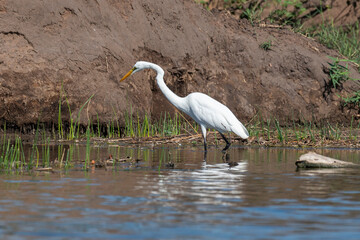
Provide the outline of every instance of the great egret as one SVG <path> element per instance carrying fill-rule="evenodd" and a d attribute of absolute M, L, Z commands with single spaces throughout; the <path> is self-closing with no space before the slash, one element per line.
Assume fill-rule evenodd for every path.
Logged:
<path fill-rule="evenodd" d="M 225 152 L 229 148 L 231 144 L 223 134 L 227 132 L 233 132 L 244 139 L 248 138 L 249 134 L 247 130 L 243 125 L 226 106 L 214 99 L 202 93 L 196 92 L 192 93 L 185 97 L 179 97 L 167 87 L 163 79 L 164 73 L 163 69 L 159 66 L 153 63 L 142 61 L 138 61 L 133 67 L 120 81 L 122 81 L 134 73 L 144 69 L 154 69 L 157 73 L 156 79 L 159 87 L 165 96 L 175 107 L 188 115 L 198 123 L 201 127 L 204 142 L 205 158 L 207 150 L 206 136 L 207 128 L 216 129 L 225 141 L 227 146 L 221 151 Z"/>

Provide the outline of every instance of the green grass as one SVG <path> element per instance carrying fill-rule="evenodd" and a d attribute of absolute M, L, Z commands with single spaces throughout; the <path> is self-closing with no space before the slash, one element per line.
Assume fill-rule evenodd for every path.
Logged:
<path fill-rule="evenodd" d="M 197 133 L 197 127 L 195 122 L 190 123 L 184 116 L 177 112 L 171 116 L 169 113 L 162 113 L 160 117 L 157 121 L 153 121 L 149 115 L 145 113 L 142 118 L 137 112 L 135 119 L 133 116 L 135 114 L 130 114 L 126 112 L 125 115 L 125 125 L 123 133 L 120 137 L 132 137 L 136 138 L 153 137 L 162 137 L 175 136 L 185 134 Z"/>
<path fill-rule="evenodd" d="M 31 144 L 27 144 L 24 147 L 23 141 L 19 135 L 15 134 L 8 135 L 6 131 L 6 124 L 4 124 L 2 131 L 0 146 L 0 171 L 18 171 L 22 172 L 27 170 L 31 170 L 35 168 L 47 167 L 51 167 L 55 159 L 51 159 L 51 153 L 53 150 L 52 143 L 54 140 L 50 137 L 53 136 L 46 131 L 44 126 L 39 123 L 38 122 L 34 137 Z M 59 144 L 58 149 L 58 157 L 59 161 L 61 156 L 65 155 L 64 146 Z M 69 160 L 71 161 L 72 156 L 69 155 Z"/>
<path fill-rule="evenodd" d="M 264 43 L 260 44 L 260 48 L 265 49 L 263 50 L 267 51 L 271 50 L 272 45 L 272 41 L 270 40 L 266 41 Z"/>
<path fill-rule="evenodd" d="M 281 1 L 277 0 L 275 5 L 275 9 L 271 12 L 267 18 L 269 22 L 274 23 L 282 25 L 289 25 L 293 27 L 293 28 L 297 28 L 301 27 L 301 19 L 298 17 L 306 11 L 306 8 L 305 8 L 300 0 L 291 0 Z M 288 9 L 293 9 L 291 10 Z"/>
<path fill-rule="evenodd" d="M 4 170 L 15 169 L 22 169 L 24 165 L 23 165 L 25 161 L 21 139 L 17 136 L 14 143 L 12 143 L 10 139 L 3 138 L 1 145 L 0 164 L 0 169 L 6 169 Z"/>
<path fill-rule="evenodd" d="M 68 98 L 62 84 L 61 86 L 60 93 L 59 103 L 58 116 L 58 133 L 59 139 L 64 139 L 65 137 L 64 128 L 62 119 L 62 102 L 64 97 L 68 109 L 69 115 L 69 128 L 67 134 L 67 140 L 72 140 L 76 139 L 80 137 L 80 121 L 81 113 L 84 108 L 91 100 L 94 96 L 94 94 L 89 97 L 85 102 L 79 109 L 76 120 L 72 116 L 72 112 Z"/>
<path fill-rule="evenodd" d="M 348 66 L 348 62 L 354 62 L 346 59 L 342 59 L 331 57 L 328 58 L 332 59 L 332 63 L 329 63 L 330 67 L 329 71 L 330 81 L 330 82 L 326 88 L 329 93 L 331 88 L 338 89 L 342 90 L 344 82 L 350 80 L 355 81 L 359 81 L 359 79 L 354 79 L 350 77 L 350 74 Z M 360 107 L 360 91 L 356 91 L 356 92 L 351 93 L 346 97 L 340 96 L 344 103 L 344 106 L 355 107 Z M 345 66 L 341 65 L 340 62 L 346 62 Z"/>
<path fill-rule="evenodd" d="M 86 131 L 86 156 L 84 165 L 84 169 L 87 169 L 90 163 L 90 155 L 91 151 L 90 144 L 91 144 L 90 139 L 90 128 L 88 127 Z"/>
<path fill-rule="evenodd" d="M 260 17 L 263 11 L 263 7 L 262 9 L 259 4 L 250 4 L 249 7 L 245 8 L 244 8 L 242 4 L 243 4 L 247 1 L 241 1 L 239 2 L 238 2 L 236 7 L 238 8 L 242 8 L 243 10 L 240 16 L 240 18 L 248 19 L 251 24 L 254 24 L 259 22 L 260 21 Z"/>
<path fill-rule="evenodd" d="M 319 40 L 319 42 L 323 44 L 329 48 L 337 50 L 341 54 L 350 60 L 358 64 L 359 67 L 360 61 L 360 38 L 359 23 L 357 22 L 356 24 L 343 27 L 338 27 L 331 23 L 322 23 L 319 27 L 306 30 L 309 35 Z"/>
<path fill-rule="evenodd" d="M 278 134 L 278 138 L 281 143 L 285 142 L 284 141 L 284 139 L 283 132 L 281 128 L 278 120 L 276 118 L 275 120 L 275 126 Z"/>
<path fill-rule="evenodd" d="M 351 105 L 355 106 L 360 107 L 360 91 L 358 91 L 353 93 L 352 94 L 352 95 L 348 97 L 344 97 L 342 98 L 344 102 L 345 107 L 347 105 Z"/>
<path fill-rule="evenodd" d="M 348 68 L 348 64 L 344 65 L 346 66 L 340 65 L 340 62 L 347 62 L 350 60 L 336 58 L 332 57 L 328 57 L 332 60 L 332 63 L 329 63 L 330 67 L 329 72 L 330 79 L 332 84 L 332 87 L 336 89 L 337 88 L 343 84 L 346 81 L 350 79 L 349 75 L 350 73 Z"/>

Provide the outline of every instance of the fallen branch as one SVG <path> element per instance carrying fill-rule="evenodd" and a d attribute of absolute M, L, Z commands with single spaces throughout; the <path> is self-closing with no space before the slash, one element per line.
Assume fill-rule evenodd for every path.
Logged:
<path fill-rule="evenodd" d="M 296 161 L 296 166 L 300 168 L 360 168 L 360 165 L 349 162 L 341 161 L 337 159 L 332 158 L 320 155 L 313 152 L 309 152 L 300 156 L 299 160 Z"/>

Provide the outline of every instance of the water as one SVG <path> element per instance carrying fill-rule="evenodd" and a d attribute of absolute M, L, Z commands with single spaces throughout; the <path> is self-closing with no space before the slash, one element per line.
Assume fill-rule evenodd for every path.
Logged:
<path fill-rule="evenodd" d="M 93 148 L 93 158 L 106 158 L 109 152 L 118 157 L 130 156 L 143 159 L 137 164 L 125 164 L 121 167 L 110 169 L 92 169 L 88 172 L 72 170 L 65 172 L 46 173 L 42 172 L 22 175 L 10 174 L 0 174 L 0 239 L 211 239 L 360 239 L 360 171 L 356 169 L 335 169 L 303 170 L 297 171 L 294 163 L 299 156 L 308 150 L 290 149 L 244 148 L 237 146 L 232 147 L 229 154 L 230 161 L 237 161 L 240 165 L 231 168 L 223 161 L 220 149 L 210 148 L 206 164 L 202 160 L 203 153 L 200 148 L 187 145 L 178 147 L 163 145 L 148 147 L 104 146 Z M 317 150 L 318 153 L 358 163 L 360 158 L 360 150 L 337 150 Z M 166 163 L 174 162 L 174 169 Z"/>

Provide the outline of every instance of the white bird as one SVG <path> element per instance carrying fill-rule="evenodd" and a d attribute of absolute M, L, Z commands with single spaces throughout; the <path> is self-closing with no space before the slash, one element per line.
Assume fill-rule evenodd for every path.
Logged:
<path fill-rule="evenodd" d="M 198 123 L 201 127 L 204 142 L 205 158 L 207 150 L 206 136 L 207 128 L 216 129 L 225 141 L 226 145 L 222 152 L 225 152 L 229 148 L 231 144 L 223 134 L 227 132 L 233 132 L 244 139 L 248 138 L 249 134 L 247 130 L 244 126 L 226 106 L 205 94 L 197 92 L 192 93 L 185 97 L 180 97 L 178 96 L 168 88 L 163 79 L 164 73 L 163 69 L 159 66 L 153 63 L 142 61 L 138 61 L 133 67 L 120 81 L 122 81 L 134 73 L 144 69 L 154 69 L 157 73 L 156 79 L 159 87 L 165 96 L 175 107 L 188 115 Z"/>

